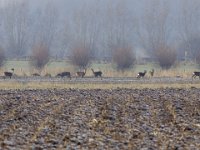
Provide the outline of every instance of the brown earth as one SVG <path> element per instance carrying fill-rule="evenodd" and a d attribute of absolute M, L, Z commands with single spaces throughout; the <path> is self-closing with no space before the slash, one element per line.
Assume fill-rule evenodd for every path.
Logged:
<path fill-rule="evenodd" d="M 98 150 L 107 149 L 172 149 L 176 150 L 187 149 L 200 149 L 200 89 L 195 88 L 187 89 L 175 89 L 171 88 L 151 89 L 123 89 L 103 90 L 99 89 L 89 90 L 67 89 L 29 90 L 0 90 L 0 149 L 100 149 Z"/>

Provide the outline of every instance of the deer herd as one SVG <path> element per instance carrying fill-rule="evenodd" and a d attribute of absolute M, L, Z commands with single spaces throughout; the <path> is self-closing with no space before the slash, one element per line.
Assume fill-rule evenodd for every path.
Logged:
<path fill-rule="evenodd" d="M 60 72 L 62 73 L 58 73 L 55 77 L 60 77 L 62 78 L 67 77 L 71 79 L 71 77 L 72 77 L 70 72 Z M 12 67 L 11 72 L 6 71 L 5 73 L 4 71 L 4 78 L 5 78 L 9 77 L 11 79 L 14 74 L 14 67 L 13 69 Z M 79 77 L 83 78 L 84 77 L 86 73 L 86 69 L 83 70 L 85 71 L 80 71 L 76 72 L 76 78 Z M 98 77 L 102 78 L 102 72 L 100 71 L 95 71 L 92 69 L 91 69 L 94 76 L 94 77 Z M 30 76 L 36 77 L 40 77 L 41 75 L 38 73 L 34 73 Z M 48 73 L 44 76 L 47 77 L 51 77 L 51 74 Z"/>
<path fill-rule="evenodd" d="M 60 77 L 62 78 L 67 77 L 71 79 L 71 77 L 72 77 L 70 72 L 60 72 L 62 73 L 58 73 L 55 77 Z M 5 73 L 4 71 L 4 78 L 8 78 L 7 77 L 11 79 L 14 74 L 14 68 L 12 68 L 10 72 L 6 71 Z M 95 70 L 91 68 L 91 70 L 95 78 L 96 78 L 100 77 L 102 80 L 102 73 L 103 75 L 102 71 L 93 71 Z M 80 71 L 76 72 L 75 77 L 76 75 L 76 79 L 77 77 L 84 78 L 84 77 L 86 74 L 86 69 L 83 70 L 85 71 Z M 144 72 L 138 72 L 137 77 L 138 78 L 144 78 L 147 72 L 145 69 Z M 193 71 L 192 79 L 198 77 L 199 77 L 200 80 L 200 72 L 195 71 L 194 73 Z M 149 73 L 150 77 L 153 77 L 154 75 L 154 69 L 150 70 Z M 37 73 L 33 73 L 32 76 L 34 77 L 38 77 L 41 75 Z M 48 73 L 44 76 L 47 77 L 51 77 L 51 74 Z"/>

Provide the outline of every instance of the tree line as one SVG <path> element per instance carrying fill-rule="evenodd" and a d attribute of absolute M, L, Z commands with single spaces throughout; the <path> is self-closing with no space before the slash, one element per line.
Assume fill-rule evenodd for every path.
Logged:
<path fill-rule="evenodd" d="M 41 53 L 49 56 L 47 57 L 55 56 L 62 58 L 69 56 L 74 64 L 83 67 L 87 66 L 91 58 L 95 58 L 102 59 L 106 57 L 111 58 L 116 64 L 118 69 L 122 70 L 130 67 L 135 64 L 137 58 L 136 51 L 139 48 L 145 50 L 149 57 L 153 58 L 164 68 L 169 68 L 174 64 L 177 59 L 188 58 L 200 64 L 200 10 L 198 9 L 200 5 L 200 1 L 196 0 L 150 0 L 142 0 L 139 2 L 128 0 L 115 0 L 105 1 L 91 0 L 85 1 L 77 0 L 77 2 L 67 2 L 62 0 L 58 1 L 49 0 L 41 4 L 32 0 L 10 0 L 4 1 L 4 5 L 0 9 L 0 35 L 1 43 L 0 58 L 2 63 L 3 58 L 19 58 L 23 56 L 31 56 L 35 59 L 37 55 L 42 57 Z M 43 55 L 42 64 L 46 63 L 48 59 L 45 60 Z M 42 49 L 46 52 L 42 52 Z"/>

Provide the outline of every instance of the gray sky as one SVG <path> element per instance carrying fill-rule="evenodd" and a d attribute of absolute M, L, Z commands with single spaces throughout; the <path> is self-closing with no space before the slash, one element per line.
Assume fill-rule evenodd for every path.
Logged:
<path fill-rule="evenodd" d="M 200 5 L 200 0 L 117 0 L 0 0 L 0 6 L 3 18 L 1 21 L 2 25 L 0 30 L 2 45 L 8 50 L 23 47 L 20 42 L 19 38 L 23 37 L 22 40 L 27 39 L 25 46 L 26 51 L 30 50 L 34 42 L 39 42 L 36 40 L 42 40 L 51 44 L 52 53 L 67 53 L 67 52 L 77 40 L 83 40 L 99 53 L 102 55 L 106 55 L 110 48 L 117 44 L 128 43 L 137 49 L 145 49 L 149 51 L 154 48 L 155 43 L 160 41 L 177 48 L 182 43 L 195 35 L 194 34 L 200 33 L 199 24 L 200 11 L 198 9 Z M 21 23 L 23 23 L 23 32 L 19 32 Z M 24 6 L 19 4 L 25 2 L 29 2 L 29 5 Z M 14 6 L 10 5 L 13 2 L 19 3 Z M 12 45 L 14 47 L 7 48 Z M 23 19 L 24 16 L 25 23 Z"/>

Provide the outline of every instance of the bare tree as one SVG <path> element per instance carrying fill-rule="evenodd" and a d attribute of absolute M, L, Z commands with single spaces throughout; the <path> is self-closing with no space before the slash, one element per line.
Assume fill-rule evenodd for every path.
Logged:
<path fill-rule="evenodd" d="M 183 54 L 182 55 L 183 57 L 185 50 L 188 54 L 188 58 L 189 57 L 194 59 L 194 61 L 198 61 L 198 57 L 200 50 L 200 36 L 198 35 L 195 36 L 194 34 L 194 36 L 187 39 L 188 40 L 182 41 L 182 42 L 180 46 L 181 49 Z"/>
<path fill-rule="evenodd" d="M 28 37 L 29 19 L 28 17 L 29 13 L 29 8 L 28 1 L 24 0 L 20 2 L 16 0 L 10 0 L 5 2 L 8 3 L 4 9 L 4 24 L 3 24 L 5 31 L 7 46 L 8 49 L 10 53 L 13 57 L 19 57 L 25 55 L 25 51 L 27 47 L 28 41 Z"/>
<path fill-rule="evenodd" d="M 86 68 L 89 63 L 91 59 L 91 51 L 89 47 L 90 46 L 84 45 L 86 44 L 79 42 L 81 43 L 77 43 L 76 46 L 71 49 L 71 57 L 70 57 L 72 62 L 74 65 L 79 67 L 80 68 Z"/>
<path fill-rule="evenodd" d="M 100 30 L 99 29 L 100 26 L 99 21 L 97 18 L 99 18 L 98 15 L 98 11 L 99 11 L 94 2 L 90 2 L 92 3 L 88 5 L 84 5 L 75 12 L 72 17 L 73 17 L 72 20 L 74 24 L 70 28 L 72 32 L 77 34 L 73 35 L 71 46 L 74 47 L 73 44 L 75 43 L 79 43 L 79 41 L 82 41 L 80 42 L 88 48 L 86 49 L 90 49 L 90 55 L 93 56 L 94 56 L 98 48 L 97 47 L 98 39 Z"/>
<path fill-rule="evenodd" d="M 154 56 L 155 54 L 155 50 L 162 44 L 167 45 L 169 39 L 170 31 L 169 26 L 167 26 L 167 22 L 169 15 L 169 3 L 166 1 L 155 0 L 151 0 L 151 1 L 145 3 L 146 9 L 146 10 L 142 16 L 141 17 L 140 23 L 137 30 L 138 36 L 140 43 L 144 49 L 148 50 L 148 51 L 151 56 Z"/>
<path fill-rule="evenodd" d="M 144 14 L 140 23 L 138 34 L 140 41 L 141 45 L 147 50 L 148 50 L 150 56 L 155 57 L 159 64 L 162 68 L 167 69 L 169 68 L 175 63 L 177 55 L 176 53 L 176 49 L 172 48 L 174 46 L 169 46 L 167 45 L 171 45 L 170 40 L 172 34 L 172 30 L 170 25 L 169 25 L 168 21 L 170 18 L 169 13 L 170 15 L 170 6 L 168 1 L 164 0 L 164 1 L 157 0 L 153 0 L 146 3 L 146 11 Z"/>
<path fill-rule="evenodd" d="M 108 6 L 105 12 L 105 18 L 103 22 L 104 29 L 102 30 L 104 34 L 103 35 L 103 41 L 104 47 L 107 51 L 107 55 L 113 56 L 112 55 L 114 50 L 120 47 L 125 47 L 126 50 L 127 45 L 132 46 L 131 44 L 133 43 L 134 27 L 134 21 L 132 14 L 128 8 L 128 4 L 127 1 L 118 1 L 113 5 L 109 5 L 109 3 L 108 1 Z"/>
<path fill-rule="evenodd" d="M 57 11 L 53 1 L 49 1 L 46 5 L 44 9 L 45 10 L 38 9 L 37 11 L 37 15 L 35 19 L 36 24 L 35 25 L 34 34 L 32 35 L 33 37 L 32 45 L 34 45 L 40 42 L 42 42 L 47 47 L 51 48 L 54 43 L 55 38 L 56 36 L 57 26 L 59 15 Z"/>
<path fill-rule="evenodd" d="M 5 53 L 3 49 L 3 48 L 0 47 L 0 69 L 3 65 L 5 60 Z"/>
<path fill-rule="evenodd" d="M 117 65 L 117 69 L 120 70 L 125 71 L 123 70 L 130 69 L 134 64 L 135 60 L 135 56 L 131 47 L 118 47 L 120 48 L 115 48 L 117 49 L 113 50 L 113 60 L 116 65 Z"/>
<path fill-rule="evenodd" d="M 115 5 L 109 5 L 107 9 L 107 16 L 106 18 L 107 22 L 105 21 L 106 32 L 105 36 L 106 41 L 105 46 L 110 52 L 111 55 L 115 64 L 116 64 L 118 70 L 125 71 L 123 70 L 129 69 L 134 65 L 135 61 L 135 57 L 133 49 L 133 45 L 134 25 L 134 21 L 135 21 L 132 15 L 132 14 L 128 8 L 127 1 L 117 1 Z"/>
<path fill-rule="evenodd" d="M 196 57 L 196 61 L 199 66 L 200 66 L 200 52 L 199 52 Z"/>
<path fill-rule="evenodd" d="M 179 20 L 179 27 L 181 43 L 181 49 L 183 54 L 184 54 L 186 50 L 188 54 L 189 55 L 195 60 L 197 60 L 197 57 L 199 52 L 199 48 L 200 36 L 199 37 L 200 31 L 200 27 L 199 29 L 200 23 L 199 24 L 200 16 L 200 8 L 199 10 L 200 5 L 200 1 L 196 0 L 186 1 L 188 0 L 183 0 L 181 4 L 181 12 Z"/>
<path fill-rule="evenodd" d="M 160 66 L 164 69 L 168 69 L 175 63 L 177 55 L 176 54 L 176 50 L 166 45 L 162 44 L 161 45 L 157 45 L 157 49 L 155 49 L 155 55 L 157 59 Z"/>
<path fill-rule="evenodd" d="M 50 57 L 49 49 L 46 45 L 46 44 L 41 43 L 39 44 L 34 46 L 32 50 L 32 56 L 31 65 L 33 66 L 40 71 L 42 71 L 42 70 L 47 63 L 48 63 L 50 59 L 49 55 Z"/>

